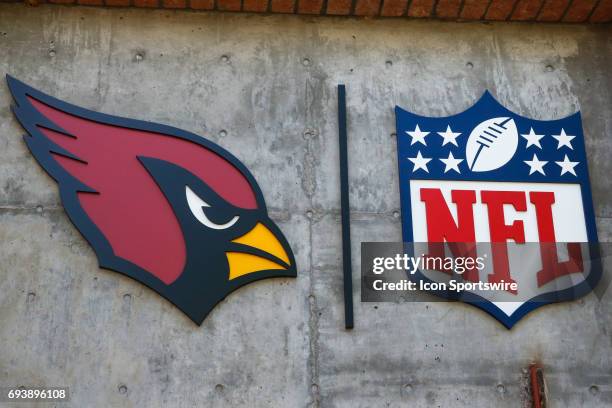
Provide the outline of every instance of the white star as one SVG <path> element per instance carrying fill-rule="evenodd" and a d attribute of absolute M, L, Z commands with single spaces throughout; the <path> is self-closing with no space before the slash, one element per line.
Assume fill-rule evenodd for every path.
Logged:
<path fill-rule="evenodd" d="M 421 169 L 428 173 L 429 173 L 427 166 L 427 162 L 431 161 L 431 158 L 425 158 L 422 156 L 420 151 L 418 151 L 417 156 L 414 158 L 409 158 L 407 159 L 414 163 L 413 172 L 418 171 L 416 170 Z"/>
<path fill-rule="evenodd" d="M 528 161 L 524 161 L 526 164 L 530 166 L 530 170 L 529 175 L 533 174 L 534 172 L 538 172 L 542 174 L 543 175 L 545 175 L 544 168 L 543 170 L 544 165 L 548 163 L 548 161 L 541 161 L 538 159 L 536 154 L 534 153 L 532 160 Z"/>
<path fill-rule="evenodd" d="M 552 135 L 553 138 L 557 139 L 558 143 L 558 145 L 557 149 L 559 149 L 564 146 L 566 146 L 573 150 L 573 148 L 571 144 L 571 140 L 575 138 L 575 136 L 571 136 L 566 134 L 564 130 L 565 129 L 561 129 L 561 133 L 558 135 Z"/>
<path fill-rule="evenodd" d="M 413 145 L 418 142 L 419 142 L 426 146 L 425 138 L 430 132 L 422 132 L 417 124 L 416 127 L 414 131 L 406 131 L 406 133 L 410 135 L 412 138 L 411 145 Z"/>
<path fill-rule="evenodd" d="M 445 164 L 445 168 L 444 173 L 446 173 L 450 170 L 453 170 L 460 174 L 459 166 L 458 168 L 459 163 L 463 161 L 463 159 L 458 159 L 453 156 L 452 152 L 449 152 L 449 154 L 448 158 L 444 159 L 445 158 L 438 159 L 441 161 Z"/>
<path fill-rule="evenodd" d="M 458 132 L 452 132 L 450 126 L 447 126 L 447 128 L 445 132 L 437 132 L 439 135 L 443 137 L 442 147 L 448 143 L 454 144 L 454 145 L 458 147 L 458 145 L 456 141 L 456 138 L 462 133 Z"/>
<path fill-rule="evenodd" d="M 533 146 L 537 146 L 538 148 L 542 149 L 542 147 L 540 143 L 540 138 L 541 140 L 544 136 L 545 135 L 540 135 L 535 133 L 532 127 L 530 130 L 529 134 L 521 134 L 521 136 L 525 138 L 527 140 L 527 144 L 526 149 L 533 145 Z"/>
<path fill-rule="evenodd" d="M 576 176 L 576 171 L 575 173 L 574 167 L 580 162 L 574 162 L 570 161 L 567 155 L 565 155 L 564 160 L 559 162 L 560 161 L 554 162 L 557 164 L 561 167 L 561 175 L 562 175 L 568 172 Z"/>

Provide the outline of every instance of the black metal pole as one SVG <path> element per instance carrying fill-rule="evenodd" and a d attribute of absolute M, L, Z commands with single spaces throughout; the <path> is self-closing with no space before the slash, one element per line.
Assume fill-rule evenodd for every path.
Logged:
<path fill-rule="evenodd" d="M 338 87 L 338 111 L 340 172 L 341 212 L 342 235 L 343 275 L 345 314 L 345 328 L 350 329 L 354 328 L 353 307 L 352 284 L 351 240 L 350 239 L 350 207 L 349 202 L 348 169 L 347 134 L 346 101 L 346 96 L 345 85 L 340 84 Z"/>

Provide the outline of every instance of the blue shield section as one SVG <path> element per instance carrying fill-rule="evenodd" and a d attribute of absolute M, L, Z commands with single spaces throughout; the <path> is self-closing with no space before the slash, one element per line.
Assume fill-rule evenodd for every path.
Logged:
<path fill-rule="evenodd" d="M 411 249 L 416 235 L 423 238 L 422 224 L 422 214 L 415 214 L 412 208 L 415 198 L 411 196 L 411 181 L 464 181 L 488 183 L 499 182 L 526 183 L 533 186 L 568 184 L 579 185 L 583 209 L 576 205 L 575 217 L 585 224 L 586 238 L 581 239 L 591 247 L 590 258 L 598 257 L 597 235 L 580 112 L 562 119 L 546 121 L 526 118 L 508 110 L 493 98 L 490 92 L 486 92 L 472 107 L 461 113 L 446 117 L 424 117 L 396 107 L 398 160 L 402 215 L 403 239 Z M 524 302 L 511 313 L 502 310 L 497 304 L 477 295 L 465 294 L 460 300 L 472 304 L 488 312 L 509 328 L 529 312 L 540 306 L 554 302 L 571 300 L 589 293 L 601 278 L 601 265 L 594 261 L 585 281 L 574 286 L 552 293 L 542 293 Z M 418 272 L 411 279 L 429 280 L 424 274 Z M 451 297 L 445 292 L 433 292 L 437 295 Z M 568 218 L 559 222 L 573 222 Z M 421 220 L 414 220 L 415 215 Z"/>

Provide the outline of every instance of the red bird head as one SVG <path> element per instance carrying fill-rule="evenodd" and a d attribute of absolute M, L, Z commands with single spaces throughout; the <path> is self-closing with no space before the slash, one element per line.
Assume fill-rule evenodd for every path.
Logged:
<path fill-rule="evenodd" d="M 296 275 L 295 260 L 286 239 L 268 216 L 262 193 L 253 177 L 240 161 L 219 146 L 194 134 L 172 127 L 93 112 L 53 98 L 7 75 L 8 84 L 16 104 L 12 110 L 28 134 L 23 139 L 40 165 L 58 182 L 63 205 L 70 219 L 94 249 L 101 267 L 122 273 L 150 287 L 176 305 L 199 325 L 217 303 L 234 290 L 248 283 L 264 278 Z"/>

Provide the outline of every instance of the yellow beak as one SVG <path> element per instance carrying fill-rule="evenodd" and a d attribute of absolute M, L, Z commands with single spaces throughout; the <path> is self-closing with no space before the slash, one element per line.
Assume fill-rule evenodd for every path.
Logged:
<path fill-rule="evenodd" d="M 291 266 L 290 260 L 284 247 L 275 235 L 262 223 L 257 223 L 254 228 L 242 236 L 231 241 L 234 243 L 245 245 L 253 249 L 261 251 L 266 254 L 281 261 L 287 265 Z M 229 280 L 231 280 L 250 273 L 268 270 L 286 270 L 287 267 L 264 257 L 249 253 L 231 251 L 226 253 L 229 265 Z"/>

